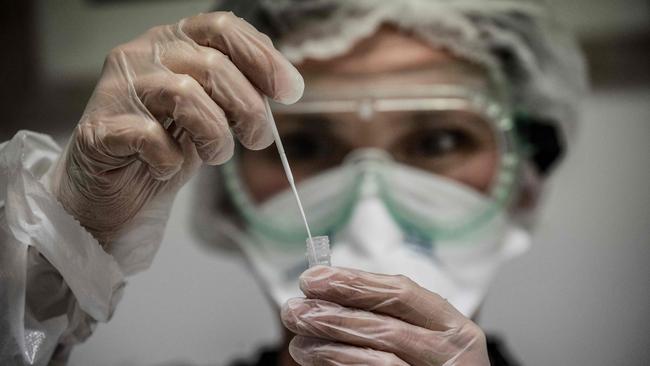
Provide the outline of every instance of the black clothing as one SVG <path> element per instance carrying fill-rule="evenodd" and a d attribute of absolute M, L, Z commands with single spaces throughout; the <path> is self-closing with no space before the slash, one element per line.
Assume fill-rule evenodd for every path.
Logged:
<path fill-rule="evenodd" d="M 499 338 L 494 336 L 487 336 L 487 348 L 491 366 L 520 366 L 519 362 L 515 361 Z M 230 364 L 230 366 L 278 366 L 278 359 L 281 351 L 277 349 L 262 349 L 256 361 L 252 362 L 253 363 L 242 360 L 238 360 Z"/>

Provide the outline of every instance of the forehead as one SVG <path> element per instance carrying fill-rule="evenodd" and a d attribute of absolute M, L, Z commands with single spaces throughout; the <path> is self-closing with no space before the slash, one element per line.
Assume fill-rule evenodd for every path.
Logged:
<path fill-rule="evenodd" d="M 306 80 L 306 92 L 315 92 L 348 89 L 357 91 L 365 89 L 372 90 L 380 87 L 397 88 L 415 85 L 450 84 L 467 86 L 473 89 L 485 90 L 489 89 L 489 77 L 485 69 L 477 64 L 461 59 L 445 49 L 436 47 L 421 40 L 412 34 L 399 30 L 393 27 L 384 26 L 370 37 L 361 41 L 345 54 L 328 60 L 307 60 L 297 66 Z"/>

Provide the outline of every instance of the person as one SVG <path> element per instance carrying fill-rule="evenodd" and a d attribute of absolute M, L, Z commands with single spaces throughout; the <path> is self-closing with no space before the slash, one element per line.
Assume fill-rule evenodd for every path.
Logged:
<path fill-rule="evenodd" d="M 585 87 L 583 63 L 575 43 L 540 4 L 530 1 L 340 0 L 224 1 L 218 11 L 186 18 L 173 25 L 159 26 L 109 52 L 101 76 L 80 120 L 63 152 L 48 136 L 22 130 L 0 146 L 2 205 L 0 364 L 65 364 L 72 347 L 90 336 L 97 322 L 108 322 L 125 287 L 125 277 L 148 267 L 158 249 L 175 195 L 200 170 L 195 227 L 214 246 L 245 255 L 272 302 L 280 306 L 288 347 L 263 353 L 258 365 L 353 365 L 507 365 L 515 363 L 474 321 L 491 280 L 501 264 L 526 250 L 542 185 L 564 152 L 573 133 L 579 96 Z M 272 98 L 273 113 L 314 235 L 330 236 L 332 267 L 320 266 L 308 269 L 304 255 L 306 233 L 275 149 L 265 102 Z"/>

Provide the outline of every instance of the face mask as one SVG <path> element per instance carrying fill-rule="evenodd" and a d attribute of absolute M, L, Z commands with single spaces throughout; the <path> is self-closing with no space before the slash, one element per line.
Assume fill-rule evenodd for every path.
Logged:
<path fill-rule="evenodd" d="M 356 202 L 350 216 L 340 230 L 330 233 L 333 265 L 360 269 L 376 273 L 405 275 L 423 287 L 441 295 L 466 316 L 472 316 L 484 298 L 490 283 L 501 264 L 526 250 L 530 241 L 529 235 L 511 223 L 502 209 L 479 226 L 461 235 L 446 236 L 431 240 L 412 233 L 398 222 L 398 216 L 389 209 L 378 180 L 372 175 L 364 175 Z M 387 175 L 396 182 L 408 182 L 411 188 L 402 190 L 395 184 L 391 201 L 399 201 L 402 206 L 417 209 L 433 218 L 474 211 L 491 205 L 483 195 L 453 181 L 398 164 L 391 164 Z M 228 234 L 239 243 L 270 296 L 280 305 L 292 297 L 303 296 L 298 287 L 298 277 L 307 267 L 304 246 L 283 245 L 256 230 L 242 232 L 230 224 Z M 303 184 L 302 190 L 310 195 L 302 194 L 306 212 L 326 212 L 334 203 L 331 193 L 339 168 L 342 173 L 348 167 L 339 167 L 332 171 L 313 178 Z M 297 211 L 291 192 L 284 192 L 258 207 L 265 214 Z M 425 192 L 433 198 L 424 208 L 414 192 Z"/>

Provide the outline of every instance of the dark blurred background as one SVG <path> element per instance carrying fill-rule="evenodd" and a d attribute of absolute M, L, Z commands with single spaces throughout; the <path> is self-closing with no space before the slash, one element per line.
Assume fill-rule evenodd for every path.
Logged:
<path fill-rule="evenodd" d="M 515 353 L 527 365 L 650 365 L 650 198 L 650 11 L 648 0 L 550 0 L 557 15 L 577 33 L 588 60 L 592 89 L 583 104 L 583 113 L 577 141 L 572 143 L 570 155 L 551 180 L 532 251 L 503 269 L 486 303 L 479 322 L 489 331 L 503 334 Z M 173 212 L 166 239 L 179 245 L 163 245 L 151 269 L 131 279 L 123 300 L 110 324 L 100 325 L 94 337 L 73 352 L 71 365 L 154 365 L 174 359 L 203 364 L 219 364 L 233 356 L 247 354 L 261 344 L 271 342 L 279 333 L 275 310 L 267 306 L 250 273 L 239 261 L 207 254 L 197 245 L 185 245 L 194 240 L 187 227 L 188 208 L 180 206 Z M 3 1 L 0 68 L 1 81 L 0 109 L 3 113 L 0 140 L 7 140 L 20 128 L 49 133 L 62 142 L 76 123 L 97 80 L 106 51 L 157 24 L 174 22 L 180 18 L 213 8 L 213 0 L 8 0 Z M 188 202 L 191 192 L 183 189 L 177 202 Z"/>
<path fill-rule="evenodd" d="M 6 139 L 18 129 L 25 128 L 58 134 L 74 126 L 96 81 L 105 54 L 112 46 L 126 41 L 154 25 L 174 21 L 183 16 L 210 9 L 217 1 L 209 0 L 62 0 L 55 1 L 10 0 L 4 1 L 2 41 L 3 56 L 0 60 L 2 80 L 1 106 L 5 116 L 0 135 L 0 139 Z M 557 14 L 578 33 L 589 63 L 591 80 L 595 91 L 650 86 L 650 7 L 648 0 L 550 0 Z"/>

